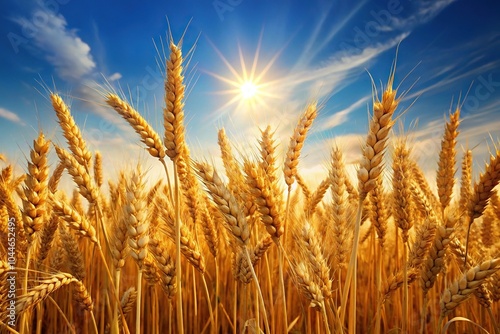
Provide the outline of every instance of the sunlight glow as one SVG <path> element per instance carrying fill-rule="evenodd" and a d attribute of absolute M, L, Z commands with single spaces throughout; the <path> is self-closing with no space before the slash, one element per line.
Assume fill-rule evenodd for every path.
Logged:
<path fill-rule="evenodd" d="M 253 98 L 257 96 L 259 93 L 257 85 L 251 81 L 247 81 L 242 84 L 240 88 L 242 97 L 243 99 L 248 100 Z"/>
<path fill-rule="evenodd" d="M 269 73 L 272 66 L 280 55 L 282 50 L 272 56 L 266 63 L 262 64 L 259 59 L 262 35 L 261 35 L 251 64 L 247 64 L 241 48 L 238 44 L 239 66 L 235 66 L 212 44 L 215 50 L 229 71 L 228 75 L 222 75 L 207 71 L 208 74 L 216 78 L 227 85 L 227 89 L 216 91 L 215 94 L 228 96 L 226 102 L 214 113 L 219 117 L 227 112 L 236 111 L 239 113 L 246 113 L 256 117 L 267 111 L 271 110 L 271 105 L 283 96 L 276 87 L 283 87 L 283 78 L 275 78 Z"/>

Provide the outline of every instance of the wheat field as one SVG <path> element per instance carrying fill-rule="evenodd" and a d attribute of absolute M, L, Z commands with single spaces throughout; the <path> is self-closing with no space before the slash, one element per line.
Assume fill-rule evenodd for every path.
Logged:
<path fill-rule="evenodd" d="M 152 160 L 164 170 L 163 177 L 154 183 L 148 182 L 148 170 L 141 165 L 126 166 L 107 180 L 103 178 L 103 161 L 106 157 L 90 149 L 67 104 L 56 91 L 49 96 L 67 145 L 59 145 L 46 138 L 42 130 L 33 142 L 22 174 L 14 174 L 15 166 L 1 154 L 0 205 L 0 295 L 1 333 L 466 333 L 499 333 L 500 261 L 497 238 L 500 221 L 500 150 L 496 149 L 481 170 L 473 171 L 473 151 L 467 148 L 464 153 L 456 146 L 460 130 L 460 105 L 449 115 L 443 130 L 435 180 L 428 180 L 416 161 L 407 137 L 393 135 L 401 96 L 394 85 L 394 69 L 379 95 L 375 92 L 366 137 L 359 150 L 356 178 L 347 174 L 342 147 L 331 147 L 328 171 L 317 187 L 312 187 L 300 170 L 301 151 L 322 105 L 312 100 L 305 107 L 288 142 L 277 143 L 274 127 L 263 128 L 252 153 L 241 154 L 222 127 L 217 134 L 223 166 L 214 165 L 213 157 L 191 156 L 185 137 L 184 111 L 185 89 L 182 50 L 171 42 L 166 67 L 162 133 L 158 133 L 124 97 L 111 90 L 102 92 L 103 102 L 125 120 Z M 58 182 L 65 173 L 73 180 L 73 192 L 65 192 Z M 278 143 L 285 151 L 283 159 L 277 152 Z"/>

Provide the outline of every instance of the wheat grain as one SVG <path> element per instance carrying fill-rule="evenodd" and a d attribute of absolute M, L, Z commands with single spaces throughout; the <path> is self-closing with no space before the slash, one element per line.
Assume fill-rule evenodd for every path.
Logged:
<path fill-rule="evenodd" d="M 370 195 L 368 199 L 370 204 L 370 209 L 368 214 L 372 223 L 376 229 L 379 243 L 380 247 L 383 248 L 385 242 L 387 230 L 387 223 L 389 219 L 389 213 L 387 209 L 387 195 L 384 191 L 383 183 L 381 177 L 375 181 L 374 187 L 370 193 Z"/>
<path fill-rule="evenodd" d="M 191 232 L 185 224 L 181 224 L 180 229 L 180 248 L 181 252 L 190 263 L 198 270 L 204 275 L 206 265 L 204 258 L 200 251 L 199 246 L 195 240 Z M 166 234 L 170 237 L 172 241 L 175 241 L 175 235 L 174 212 L 168 207 L 162 205 L 162 209 L 160 212 L 161 216 L 165 223 Z"/>
<path fill-rule="evenodd" d="M 8 184 L 12 181 L 13 175 L 13 167 L 12 165 L 8 165 L 8 166 L 2 169 L 0 176 L 0 181 L 4 182 L 4 183 Z"/>
<path fill-rule="evenodd" d="M 481 228 L 481 240 L 485 248 L 490 249 L 494 244 L 497 239 L 495 237 L 495 230 L 494 226 L 495 220 L 495 214 L 493 209 L 491 205 L 488 205 L 485 211 L 484 211 Z"/>
<path fill-rule="evenodd" d="M 305 221 L 296 242 L 299 243 L 300 251 L 307 261 L 313 274 L 319 278 L 318 283 L 321 289 L 322 295 L 325 299 L 331 297 L 332 293 L 332 281 L 329 274 L 329 267 L 320 245 L 319 240 L 312 226 L 307 222 Z"/>
<path fill-rule="evenodd" d="M 330 187 L 331 186 L 331 182 L 330 177 L 326 177 L 320 184 L 312 194 L 310 199 L 308 203 L 306 204 L 309 216 L 313 215 L 317 208 L 319 203 L 321 202 L 325 194 Z"/>

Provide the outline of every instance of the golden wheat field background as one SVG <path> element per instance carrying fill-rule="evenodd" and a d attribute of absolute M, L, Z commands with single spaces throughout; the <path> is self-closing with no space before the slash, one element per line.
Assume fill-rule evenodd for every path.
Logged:
<path fill-rule="evenodd" d="M 32 143 L 24 174 L 13 174 L 13 166 L 2 155 L 1 205 L 2 269 L 2 327 L 5 332 L 35 333 L 80 332 L 192 333 L 373 332 L 439 332 L 460 318 L 455 330 L 475 330 L 474 326 L 494 333 L 499 330 L 496 319 L 500 262 L 497 252 L 495 234 L 500 218 L 500 198 L 496 187 L 500 179 L 500 150 L 495 150 L 477 178 L 472 178 L 473 154 L 469 149 L 462 156 L 460 181 L 455 179 L 460 117 L 460 105 L 451 113 L 443 129 L 436 180 L 427 180 L 412 156 L 407 136 L 392 136 L 399 99 L 392 72 L 381 93 L 375 95 L 366 140 L 362 145 L 355 180 L 346 173 L 341 147 L 332 147 L 328 173 L 318 187 L 311 188 L 297 169 L 305 140 L 321 106 L 314 101 L 307 103 L 287 144 L 284 159 L 278 159 L 273 127 L 262 129 L 253 152 L 238 155 L 223 128 L 217 134 L 224 169 L 216 168 L 208 158 L 191 156 L 185 138 L 183 102 L 185 98 L 182 50 L 171 41 L 165 83 L 164 133 L 158 134 L 130 104 L 113 91 L 103 92 L 103 100 L 128 123 L 150 156 L 164 167 L 165 175 L 152 185 L 145 183 L 148 171 L 139 165 L 128 167 L 110 179 L 103 179 L 102 162 L 106 157 L 90 150 L 65 101 L 55 92 L 49 96 L 67 144 L 60 145 L 48 140 L 42 130 Z M 66 172 L 75 183 L 71 194 L 59 189 L 59 179 Z M 57 163 L 49 166 L 48 157 L 55 152 Z M 453 194 L 454 183 L 460 183 L 460 194 Z M 437 193 L 433 192 L 429 182 L 437 182 Z"/>
<path fill-rule="evenodd" d="M 265 98 L 277 99 L 277 81 L 261 82 L 279 54 L 258 75 L 257 52 L 251 70 L 245 67 L 242 51 L 238 50 L 243 70 L 241 75 L 219 54 L 236 79 L 209 73 L 236 89 L 227 91 L 233 98 L 220 103 L 241 110 L 224 123 L 212 112 L 192 114 L 187 107 L 204 103 L 205 96 L 196 94 L 193 59 L 199 39 L 189 37 L 190 26 L 178 37 L 169 30 L 166 39 L 154 44 L 161 73 L 161 93 L 152 109 L 132 90 L 115 83 L 122 75 L 104 75 L 85 97 L 59 89 L 40 76 L 37 90 L 50 106 L 51 114 L 37 113 L 38 124 L 30 124 L 32 132 L 25 132 L 29 149 L 1 137 L 0 158 L 0 333 L 180 333 L 248 333 L 334 333 L 500 333 L 500 186 L 500 144 L 493 119 L 491 133 L 479 143 L 461 130 L 475 119 L 466 111 L 469 91 L 460 93 L 442 119 L 433 123 L 440 136 L 435 150 L 427 150 L 417 138 L 420 130 L 416 114 L 410 112 L 419 96 L 441 89 L 434 84 L 414 95 L 411 74 L 419 65 L 403 66 L 407 31 L 390 40 L 392 62 L 387 73 L 372 67 L 366 70 L 366 97 L 354 102 L 354 106 L 367 105 L 366 117 L 354 121 L 363 124 L 363 136 L 326 139 L 317 154 L 307 144 L 315 130 L 336 127 L 352 111 L 349 106 L 334 117 L 324 115 L 346 87 L 332 85 L 338 92 L 321 95 L 317 86 L 300 95 L 300 113 L 276 115 Z M 121 145 L 95 139 L 73 103 L 77 99 L 101 108 L 103 117 L 118 117 L 133 145 Z M 388 19 L 395 28 L 398 13 L 409 5 L 398 2 L 372 13 L 372 22 Z M 221 22 L 239 8 L 241 1 L 212 2 Z M 217 144 L 216 154 L 196 132 L 208 117 L 213 128 L 210 135 Z M 50 7 L 50 23 L 44 27 L 67 26 L 57 7 Z M 500 84 L 486 74 L 478 79 L 492 96 Z M 253 139 L 242 139 L 238 125 L 253 120 Z M 16 115 L 0 105 L 0 118 L 27 126 Z M 83 47 L 75 30 L 67 32 L 65 41 Z M 38 27 L 30 41 L 39 48 L 43 28 Z M 24 36 L 6 34 L 13 46 L 22 45 Z M 44 128 L 46 117 L 58 121 L 57 131 Z M 77 73 L 58 65 L 58 74 L 68 78 Z M 285 108 L 299 103 L 295 100 L 282 102 Z M 26 28 L 26 22 L 16 17 L 14 21 Z M 291 73 L 293 84 L 304 84 Z M 441 11 L 432 6 L 420 12 Z M 17 145 L 21 159 L 12 153 Z M 250 106 L 254 112 L 240 112 Z"/>

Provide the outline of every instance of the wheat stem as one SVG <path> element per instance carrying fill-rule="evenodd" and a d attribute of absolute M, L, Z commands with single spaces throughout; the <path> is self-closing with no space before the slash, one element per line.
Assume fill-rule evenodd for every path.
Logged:
<path fill-rule="evenodd" d="M 209 292 L 208 287 L 206 280 L 205 275 L 201 275 L 202 277 L 202 279 L 205 290 L 210 317 L 210 321 L 212 329 L 211 333 L 215 333 L 216 328 L 215 327 L 215 322 L 213 310 L 211 303 L 211 300 Z"/>
<path fill-rule="evenodd" d="M 175 233 L 176 255 L 176 277 L 177 293 L 176 297 L 177 299 L 177 311 L 178 333 L 183 334 L 184 332 L 182 305 L 182 289 L 181 256 L 181 243 L 180 239 L 181 235 L 180 228 L 181 221 L 180 220 L 180 207 L 179 188 L 177 170 L 177 164 L 174 162 L 173 166 L 174 170 L 174 195 L 175 217 Z"/>
<path fill-rule="evenodd" d="M 143 270 L 141 266 L 138 271 L 137 278 L 137 291 L 136 312 L 136 322 L 135 327 L 136 333 L 141 333 L 141 310 L 142 290 L 142 280 Z"/>
<path fill-rule="evenodd" d="M 351 311 L 350 316 L 350 320 L 349 333 L 355 333 L 355 328 L 350 328 L 353 321 L 355 326 L 355 322 L 351 318 L 355 317 L 356 291 L 356 287 L 352 288 L 351 289 L 351 285 L 356 285 L 357 261 L 357 254 L 359 241 L 360 227 L 362 209 L 363 203 L 361 197 L 358 203 L 358 207 L 355 222 L 355 227 L 353 239 L 353 245 L 349 264 L 344 286 L 342 298 L 341 309 L 341 314 L 340 319 L 341 323 L 344 323 L 345 316 L 348 296 L 350 295 Z"/>
<path fill-rule="evenodd" d="M 267 333 L 271 333 L 268 321 L 266 308 L 265 305 L 264 300 L 258 279 L 252 264 L 250 254 L 247 247 L 245 246 L 244 245 L 244 250 L 246 257 L 250 269 L 254 280 L 257 287 L 259 298 L 261 302 L 264 321 L 266 332 Z"/>

